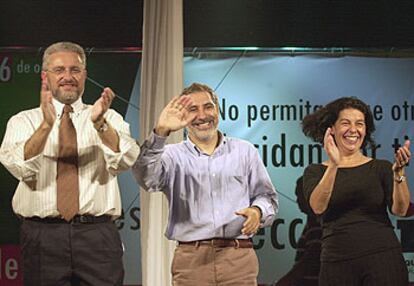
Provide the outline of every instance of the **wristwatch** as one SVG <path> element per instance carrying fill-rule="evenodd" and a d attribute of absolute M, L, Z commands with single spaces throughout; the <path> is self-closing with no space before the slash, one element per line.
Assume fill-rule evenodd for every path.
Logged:
<path fill-rule="evenodd" d="M 103 124 L 101 124 L 97 126 L 97 124 L 94 124 L 94 126 L 98 133 L 102 133 L 108 130 L 109 126 L 105 119 L 104 119 L 102 123 Z"/>
<path fill-rule="evenodd" d="M 397 183 L 401 183 L 405 181 L 406 180 L 406 176 L 405 175 L 401 175 L 397 177 L 394 177 L 394 179 Z"/>

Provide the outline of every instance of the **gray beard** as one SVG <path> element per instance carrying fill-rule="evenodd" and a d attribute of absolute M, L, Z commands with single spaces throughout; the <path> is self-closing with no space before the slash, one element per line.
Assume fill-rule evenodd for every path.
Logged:
<path fill-rule="evenodd" d="M 207 132 L 189 132 L 190 135 L 199 141 L 205 142 L 206 141 L 207 141 L 213 137 L 217 131 L 216 127 L 215 129 L 211 130 Z"/>
<path fill-rule="evenodd" d="M 60 90 L 56 90 L 58 91 L 54 94 L 55 99 L 56 99 L 60 102 L 66 104 L 71 104 L 78 100 L 80 96 L 79 92 L 77 91 L 61 92 Z"/>

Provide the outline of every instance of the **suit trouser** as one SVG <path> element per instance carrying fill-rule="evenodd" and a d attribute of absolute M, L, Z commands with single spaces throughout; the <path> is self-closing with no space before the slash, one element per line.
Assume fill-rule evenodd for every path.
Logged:
<path fill-rule="evenodd" d="M 23 263 L 24 286 L 49 286 L 92 285 L 107 286 L 122 285 L 124 273 L 122 261 L 123 249 L 119 233 L 114 223 L 110 221 L 99 223 L 47 223 L 38 221 L 22 220 L 20 237 Z"/>
<path fill-rule="evenodd" d="M 226 286 L 234 285 L 241 286 L 256 286 L 259 268 L 257 256 L 253 248 L 220 247 L 216 247 L 208 245 L 201 245 L 197 246 L 191 245 L 178 245 L 175 251 L 172 266 L 173 286 L 205 286 L 209 285 Z"/>

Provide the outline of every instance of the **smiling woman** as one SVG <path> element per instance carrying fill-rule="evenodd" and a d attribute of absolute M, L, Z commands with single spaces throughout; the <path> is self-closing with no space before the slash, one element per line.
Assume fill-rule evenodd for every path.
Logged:
<path fill-rule="evenodd" d="M 367 104 L 356 98 L 347 97 L 336 100 L 304 118 L 302 125 L 304 134 L 323 145 L 329 159 L 321 164 L 311 164 L 304 171 L 304 194 L 313 212 L 321 217 L 323 233 L 319 285 L 351 286 L 374 285 L 408 285 L 408 275 L 398 240 L 388 217 L 387 208 L 395 215 L 404 216 L 408 208 L 410 195 L 404 175 L 404 168 L 408 163 L 411 154 L 409 150 L 409 140 L 396 151 L 394 163 L 384 160 L 378 160 L 365 156 L 361 150 L 367 145 L 375 147 L 372 135 L 375 129 L 372 114 Z"/>
<path fill-rule="evenodd" d="M 327 104 L 327 105 L 311 114 L 307 115 L 302 122 L 303 131 L 305 135 L 320 143 L 324 143 L 324 139 L 326 130 L 334 125 L 337 121 L 341 111 L 349 109 L 358 111 L 363 114 L 366 133 L 361 147 L 366 147 L 367 143 L 372 148 L 375 144 L 371 134 L 375 131 L 375 127 L 372 113 L 367 105 L 359 99 L 351 97 L 344 97 Z"/>
<path fill-rule="evenodd" d="M 335 142 L 338 147 L 342 149 L 343 152 L 351 154 L 357 151 L 361 155 L 358 151 L 360 150 L 362 145 L 365 138 L 366 131 L 365 118 L 364 114 L 360 111 L 352 108 L 348 108 L 341 111 L 337 120 L 332 128 L 328 128 L 329 135 L 334 136 Z"/>

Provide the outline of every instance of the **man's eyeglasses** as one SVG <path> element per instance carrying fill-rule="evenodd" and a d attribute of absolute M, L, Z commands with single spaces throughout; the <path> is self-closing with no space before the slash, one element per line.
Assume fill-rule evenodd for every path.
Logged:
<path fill-rule="evenodd" d="M 83 68 L 79 67 L 72 67 L 68 68 L 60 67 L 56 67 L 51 69 L 46 70 L 58 76 L 64 75 L 66 72 L 70 72 L 68 73 L 73 76 L 77 76 L 81 74 L 84 70 Z"/>

